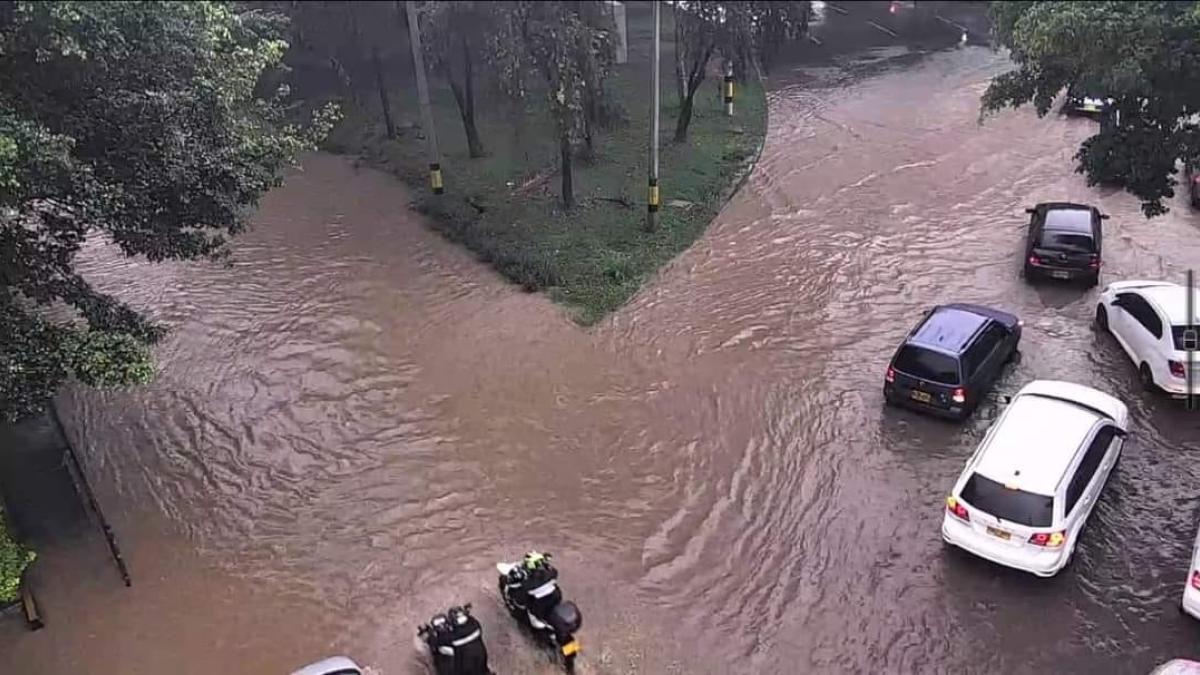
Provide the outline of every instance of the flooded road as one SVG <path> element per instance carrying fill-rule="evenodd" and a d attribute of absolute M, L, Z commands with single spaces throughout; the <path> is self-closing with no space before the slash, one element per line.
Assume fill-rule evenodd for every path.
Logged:
<path fill-rule="evenodd" d="M 534 546 L 556 553 L 567 593 L 584 611 L 582 671 L 595 673 L 972 672 L 1144 672 L 1169 657 L 1200 655 L 1200 625 L 1175 611 L 1200 513 L 1196 492 L 1200 418 L 1139 391 L 1131 364 L 1090 327 L 1096 290 L 1027 286 L 1018 276 L 1026 205 L 1060 199 L 1095 203 L 1108 213 L 1103 283 L 1122 278 L 1181 278 L 1186 264 L 1200 265 L 1200 219 L 1178 198 L 1170 215 L 1146 222 L 1130 195 L 1087 188 L 1070 157 L 1093 123 L 1010 111 L 977 125 L 978 97 L 1004 58 L 972 46 L 917 58 L 898 50 L 774 75 L 767 144 L 755 172 L 702 239 L 605 324 L 582 332 L 540 296 L 522 294 L 422 226 L 395 180 L 331 156 L 315 156 L 264 203 L 255 228 L 238 242 L 233 266 L 142 264 L 95 252 L 89 276 L 174 328 L 158 353 L 162 372 L 153 387 L 126 393 L 73 392 L 61 406 L 126 549 L 135 585 L 126 591 L 89 553 L 86 575 L 72 550 L 44 553 L 56 583 L 44 591 L 53 626 L 32 635 L 3 627 L 4 658 L 23 674 L 274 673 L 341 651 L 384 673 L 422 673 L 412 634 L 416 624 L 452 602 L 474 602 L 499 673 L 553 673 L 556 667 L 502 615 L 491 563 Z M 1115 393 L 1130 406 L 1133 435 L 1067 571 L 1053 580 L 1035 580 L 944 549 L 939 534 L 942 499 L 1000 406 L 988 401 L 961 427 L 882 407 L 882 374 L 893 349 L 924 308 L 947 301 L 979 302 L 1014 311 L 1026 321 L 1022 357 L 996 388 L 1010 394 L 1033 378 L 1065 378 Z"/>

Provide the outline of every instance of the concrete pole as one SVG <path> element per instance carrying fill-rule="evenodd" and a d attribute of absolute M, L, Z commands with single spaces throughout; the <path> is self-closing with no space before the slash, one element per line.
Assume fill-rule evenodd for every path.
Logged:
<path fill-rule="evenodd" d="M 419 101 L 422 117 L 423 130 L 427 138 L 429 159 L 430 183 L 434 194 L 443 194 L 443 182 L 437 138 L 432 114 L 417 13 L 414 1 L 408 0 L 406 7 L 414 67 L 417 83 Z"/>
<path fill-rule="evenodd" d="M 726 113 L 727 116 L 731 117 L 735 114 L 733 105 L 734 99 L 734 84 L 733 65 L 732 61 L 726 61 L 726 72 L 724 80 L 724 98 Z"/>
<path fill-rule="evenodd" d="M 647 227 L 649 231 L 655 230 L 657 226 L 660 194 L 658 182 L 659 166 L 659 136 L 660 92 L 660 14 L 661 0 L 652 0 L 653 16 L 652 77 L 650 150 L 649 173 Z"/>

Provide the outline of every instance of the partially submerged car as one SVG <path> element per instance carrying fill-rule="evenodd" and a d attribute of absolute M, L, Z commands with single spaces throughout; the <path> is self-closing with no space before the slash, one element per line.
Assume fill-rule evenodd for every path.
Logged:
<path fill-rule="evenodd" d="M 1046 202 L 1025 210 L 1030 216 L 1026 238 L 1024 272 L 1026 279 L 1049 278 L 1065 280 L 1081 280 L 1090 287 L 1098 283 L 1102 258 L 1102 221 L 1109 217 L 1092 206 L 1067 202 Z"/>

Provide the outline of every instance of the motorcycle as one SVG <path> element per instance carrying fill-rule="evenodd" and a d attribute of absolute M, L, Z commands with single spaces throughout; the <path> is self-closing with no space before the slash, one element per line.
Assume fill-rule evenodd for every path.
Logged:
<path fill-rule="evenodd" d="M 499 591 L 506 608 L 517 621 L 530 629 L 560 655 L 567 673 L 574 672 L 575 661 L 582 647 L 574 635 L 582 624 L 581 612 L 573 602 L 563 600 L 556 581 L 552 580 L 528 592 L 534 598 L 534 602 L 541 605 L 536 614 L 532 607 L 526 607 L 524 603 L 526 592 L 521 588 L 526 578 L 526 570 L 518 563 L 499 562 L 495 565 L 499 575 Z M 549 560 L 550 555 L 546 554 L 544 559 Z"/>
<path fill-rule="evenodd" d="M 452 607 L 446 613 L 436 615 L 427 623 L 418 628 L 418 635 L 429 648 L 437 675 L 494 675 L 488 666 L 487 650 L 483 642 L 482 629 L 479 623 L 470 613 L 472 605 L 468 604 Z"/>

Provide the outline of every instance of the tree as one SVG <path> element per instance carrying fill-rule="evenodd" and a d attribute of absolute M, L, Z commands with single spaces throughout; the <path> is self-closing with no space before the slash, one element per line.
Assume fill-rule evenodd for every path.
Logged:
<path fill-rule="evenodd" d="M 280 183 L 281 173 L 298 151 L 310 147 L 332 122 L 334 112 L 323 108 L 306 127 L 289 122 L 285 89 L 260 92 L 263 74 L 277 67 L 287 45 L 279 37 L 284 26 L 278 17 L 221 3 L 11 2 L 0 4 L 0 178 L 0 370 L 0 418 L 10 421 L 41 410 L 60 384 L 70 376 L 90 385 L 115 386 L 146 382 L 153 374 L 149 347 L 164 331 L 115 298 L 97 291 L 75 271 L 74 258 L 87 238 L 102 234 L 130 255 L 140 254 L 152 261 L 222 257 L 229 237 L 243 230 L 247 211 L 266 190 Z"/>
<path fill-rule="evenodd" d="M 510 95 L 521 100 L 528 92 L 527 78 L 532 75 L 541 80 L 559 143 L 561 168 L 561 194 L 564 207 L 569 209 L 574 205 L 572 156 L 574 146 L 587 126 L 585 102 L 589 88 L 597 85 L 588 80 L 603 74 L 601 68 L 593 68 L 586 62 L 593 52 L 601 51 L 611 54 L 612 46 L 611 34 L 585 20 L 579 10 L 582 3 L 519 1 L 494 4 L 498 19 L 491 50 L 503 86 Z"/>
<path fill-rule="evenodd" d="M 470 158 L 483 157 L 485 151 L 476 126 L 475 115 L 475 90 L 474 65 L 481 60 L 478 50 L 484 48 L 489 38 L 487 31 L 492 20 L 490 3 L 459 0 L 441 2 L 428 2 L 422 7 L 423 41 L 427 63 L 449 83 L 462 119 Z"/>
<path fill-rule="evenodd" d="M 681 97 L 674 139 L 678 143 L 686 142 L 696 92 L 706 77 L 709 61 L 714 53 L 719 52 L 732 65 L 738 77 L 743 79 L 751 66 L 759 67 L 761 58 L 774 59 L 784 40 L 799 37 L 807 30 L 809 3 L 760 1 L 743 2 L 690 1 L 673 5 L 676 25 L 677 75 Z"/>
<path fill-rule="evenodd" d="M 1200 109 L 1200 2 L 1024 2 L 994 2 L 991 7 L 997 41 L 1010 49 L 1017 68 L 994 78 L 982 98 L 982 114 L 1032 103 L 1040 117 L 1048 113 L 1058 93 L 1074 85 L 1112 98 L 1117 125 L 1102 125 L 1099 133 L 1084 141 L 1075 156 L 1079 173 L 1086 173 L 1089 185 L 1104 183 L 1120 186 L 1140 198 L 1147 218 L 1167 212 L 1163 200 L 1174 196 L 1176 161 L 1200 163 L 1200 128 L 1196 116 Z"/>

